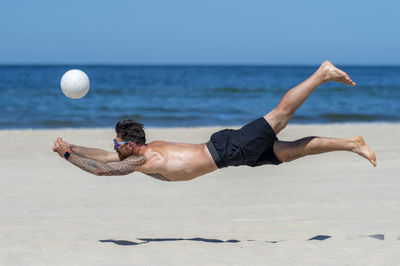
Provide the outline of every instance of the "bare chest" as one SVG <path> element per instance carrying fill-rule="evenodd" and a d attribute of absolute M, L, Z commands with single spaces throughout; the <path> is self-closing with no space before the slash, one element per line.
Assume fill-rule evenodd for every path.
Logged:
<path fill-rule="evenodd" d="M 178 181 L 189 180 L 214 170 L 216 169 L 216 167 L 212 160 L 211 156 L 205 152 L 205 145 L 199 144 L 180 144 L 174 144 L 158 145 L 158 146 L 148 150 L 145 154 L 146 158 L 146 163 L 137 170 L 160 180 Z"/>

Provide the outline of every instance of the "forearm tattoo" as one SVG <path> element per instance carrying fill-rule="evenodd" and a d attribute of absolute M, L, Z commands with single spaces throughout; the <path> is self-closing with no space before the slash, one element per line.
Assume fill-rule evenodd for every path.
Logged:
<path fill-rule="evenodd" d="M 108 176 L 121 175 L 125 175 L 134 172 L 137 166 L 143 165 L 146 161 L 146 156 L 142 154 L 137 156 L 131 156 L 120 162 L 116 162 L 104 163 L 94 160 L 82 157 L 82 156 L 72 153 L 69 158 L 68 161 L 75 165 L 83 170 L 96 175 L 104 175 Z"/>
<path fill-rule="evenodd" d="M 152 174 L 145 174 L 147 175 L 160 180 L 165 181 L 171 181 L 171 180 L 162 175 L 158 173 L 154 173 Z"/>

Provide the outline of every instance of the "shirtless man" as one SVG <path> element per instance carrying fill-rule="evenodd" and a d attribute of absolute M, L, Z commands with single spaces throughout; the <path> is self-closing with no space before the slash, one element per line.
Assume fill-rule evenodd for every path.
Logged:
<path fill-rule="evenodd" d="M 88 172 L 97 175 L 126 175 L 136 171 L 140 172 L 164 181 L 181 181 L 190 180 L 223 167 L 245 165 L 253 167 L 268 164 L 273 164 L 277 165 L 283 162 L 289 162 L 304 156 L 334 151 L 348 151 L 353 152 L 369 160 L 373 166 L 376 166 L 376 157 L 373 151 L 360 136 L 344 139 L 340 139 L 317 137 L 308 137 L 290 142 L 278 140 L 276 136 L 284 129 L 295 112 L 318 86 L 326 82 L 333 81 L 352 86 L 356 85 L 345 72 L 337 68 L 329 61 L 325 61 L 308 79 L 288 91 L 281 100 L 277 107 L 267 114 L 249 123 L 238 130 L 227 129 L 214 133 L 208 143 L 196 144 L 189 144 L 155 141 L 146 144 L 145 134 L 143 130 L 143 125 L 131 120 L 119 121 L 116 126 L 116 136 L 114 140 L 114 148 L 116 152 L 110 152 L 98 149 L 87 148 L 69 144 L 58 137 L 54 144 L 53 151 L 65 158 L 71 163 Z"/>

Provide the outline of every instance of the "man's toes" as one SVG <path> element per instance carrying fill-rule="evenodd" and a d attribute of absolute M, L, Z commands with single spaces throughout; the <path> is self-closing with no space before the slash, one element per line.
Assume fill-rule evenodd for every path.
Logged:
<path fill-rule="evenodd" d="M 357 85 L 356 84 L 351 78 L 347 77 L 345 79 L 348 84 L 353 86 Z"/>

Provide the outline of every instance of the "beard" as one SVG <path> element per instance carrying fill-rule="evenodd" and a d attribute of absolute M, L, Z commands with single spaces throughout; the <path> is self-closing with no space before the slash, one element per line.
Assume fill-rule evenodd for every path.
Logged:
<path fill-rule="evenodd" d="M 123 160 L 130 156 L 130 154 L 123 154 L 119 151 L 117 151 L 117 153 L 121 162 Z"/>

